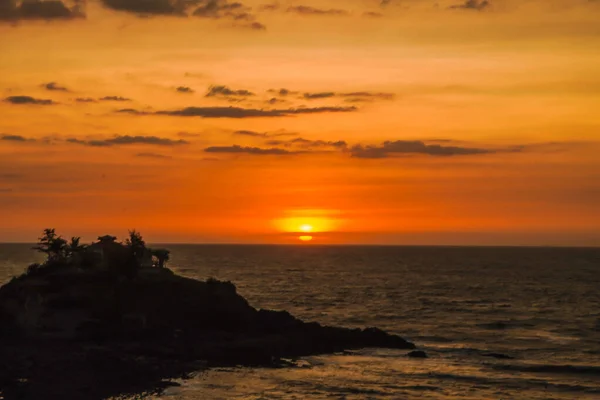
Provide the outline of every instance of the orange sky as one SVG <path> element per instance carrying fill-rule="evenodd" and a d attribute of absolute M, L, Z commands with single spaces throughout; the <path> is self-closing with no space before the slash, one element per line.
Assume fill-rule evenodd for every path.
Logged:
<path fill-rule="evenodd" d="M 600 245 L 600 23 L 600 1 L 550 0 L 431 1 L 427 0 L 257 1 L 198 0 L 178 3 L 165 0 L 115 0 L 27 3 L 0 1 L 0 241 L 33 241 L 44 227 L 54 227 L 66 236 L 78 234 L 88 239 L 107 232 L 123 237 L 131 227 L 140 230 L 150 242 L 298 243 L 300 225 L 312 225 L 312 243 Z"/>

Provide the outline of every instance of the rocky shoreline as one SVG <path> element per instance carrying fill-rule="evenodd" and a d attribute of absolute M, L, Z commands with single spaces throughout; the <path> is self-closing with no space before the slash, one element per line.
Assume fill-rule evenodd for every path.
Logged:
<path fill-rule="evenodd" d="M 414 345 L 398 336 L 388 334 L 376 328 L 352 329 L 323 326 L 317 323 L 304 322 L 283 311 L 257 310 L 238 294 L 233 284 L 210 279 L 205 282 L 179 276 L 166 268 L 141 268 L 133 280 L 117 276 L 107 271 L 65 268 L 47 268 L 16 278 L 0 288 L 0 392 L 5 399 L 100 399 L 160 391 L 172 380 L 186 377 L 206 367 L 229 365 L 279 367 L 282 359 L 371 347 L 414 349 Z"/>

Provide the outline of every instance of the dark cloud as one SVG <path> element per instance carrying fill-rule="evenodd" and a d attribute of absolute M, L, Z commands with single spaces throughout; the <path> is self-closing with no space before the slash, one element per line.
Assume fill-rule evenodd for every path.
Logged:
<path fill-rule="evenodd" d="M 303 97 L 308 100 L 322 99 L 327 98 L 339 97 L 344 98 L 353 98 L 366 100 L 367 99 L 376 99 L 389 100 L 395 98 L 393 93 L 361 91 L 362 92 L 348 92 L 344 93 L 328 92 L 313 92 L 315 93 L 308 92 L 303 94 Z"/>
<path fill-rule="evenodd" d="M 10 96 L 6 98 L 5 97 L 5 101 L 13 104 L 21 105 L 25 104 L 44 105 L 49 105 L 56 104 L 52 100 L 48 99 L 40 99 L 34 98 L 30 96 Z"/>
<path fill-rule="evenodd" d="M 263 24 L 259 22 L 253 22 L 248 24 L 242 25 L 239 26 L 247 28 L 254 30 L 261 30 L 259 31 L 265 30 L 268 28 Z"/>
<path fill-rule="evenodd" d="M 62 91 L 67 92 L 69 91 L 66 87 L 58 85 L 56 82 L 50 82 L 42 85 L 44 88 L 50 91 Z"/>
<path fill-rule="evenodd" d="M 279 4 L 275 3 L 271 3 L 273 4 L 265 4 L 261 5 L 258 7 L 259 11 L 275 11 L 280 9 L 281 8 Z"/>
<path fill-rule="evenodd" d="M 379 12 L 367 11 L 368 12 L 364 12 L 363 15 L 364 17 L 375 18 L 379 18 L 383 17 L 383 14 Z"/>
<path fill-rule="evenodd" d="M 284 109 L 273 109 L 269 110 L 237 107 L 189 107 L 181 109 L 150 112 L 142 111 L 130 108 L 117 110 L 118 113 L 125 113 L 135 115 L 162 115 L 188 117 L 217 118 L 245 118 L 268 117 L 281 117 L 293 115 L 325 113 L 336 113 L 353 112 L 359 110 L 355 107 L 322 107 L 306 108 Z"/>
<path fill-rule="evenodd" d="M 318 99 L 335 97 L 337 93 L 331 92 L 319 92 L 315 93 L 304 93 L 303 97 L 306 99 Z"/>
<path fill-rule="evenodd" d="M 472 147 L 452 146 L 448 146 L 437 144 L 427 144 L 421 141 L 412 141 L 398 140 L 396 141 L 387 141 L 379 146 L 368 146 L 356 145 L 351 148 L 351 156 L 359 158 L 384 158 L 396 155 L 409 154 L 422 154 L 434 156 L 449 156 L 472 155 L 497 153 L 499 151 L 490 149 Z"/>
<path fill-rule="evenodd" d="M 289 95 L 296 94 L 298 94 L 298 92 L 289 90 L 290 89 L 282 88 L 280 89 L 270 89 L 266 92 L 275 94 L 281 97 L 285 97 Z"/>
<path fill-rule="evenodd" d="M 96 99 L 92 98 L 76 98 L 75 101 L 81 103 L 96 103 L 97 101 Z"/>
<path fill-rule="evenodd" d="M 275 98 L 277 97 L 274 97 L 266 101 L 268 104 L 273 105 L 277 104 L 278 103 L 285 103 L 286 101 L 286 100 Z"/>
<path fill-rule="evenodd" d="M 75 138 L 70 138 L 66 140 L 67 142 L 95 147 L 107 147 L 115 145 L 126 145 L 141 144 L 161 146 L 173 146 L 189 144 L 189 142 L 181 139 L 176 140 L 154 136 L 141 136 L 119 135 L 112 138 L 97 140 L 83 140 Z"/>
<path fill-rule="evenodd" d="M 339 96 L 344 97 L 370 98 L 384 99 L 387 100 L 393 99 L 395 95 L 393 93 L 381 92 L 370 92 L 364 91 L 362 92 L 356 92 L 340 93 Z"/>
<path fill-rule="evenodd" d="M 341 9 L 323 9 L 302 5 L 297 6 L 288 7 L 287 12 L 299 14 L 308 16 L 312 15 L 327 16 L 348 16 L 349 12 L 345 10 Z"/>
<path fill-rule="evenodd" d="M 101 0 L 103 5 L 114 10 L 134 13 L 142 15 L 185 15 L 185 11 L 189 4 L 182 0 L 105 0 Z"/>
<path fill-rule="evenodd" d="M 105 96 L 98 99 L 101 101 L 121 101 L 119 102 L 131 101 L 131 99 L 120 96 Z"/>
<path fill-rule="evenodd" d="M 244 14 L 247 9 L 242 3 L 236 2 L 230 3 L 225 0 L 208 0 L 198 7 L 193 13 L 194 16 L 208 18 L 218 18 L 231 17 L 235 19 L 238 15 Z"/>
<path fill-rule="evenodd" d="M 261 155 L 290 155 L 297 154 L 297 152 L 292 152 L 284 149 L 274 148 L 245 147 L 238 145 L 234 145 L 230 146 L 215 146 L 209 147 L 204 149 L 205 152 L 212 153 L 227 153 Z"/>
<path fill-rule="evenodd" d="M 338 141 L 310 140 L 299 137 L 294 139 L 284 141 L 280 140 L 270 140 L 265 143 L 272 146 L 285 146 L 287 147 L 296 145 L 297 146 L 304 148 L 327 147 L 331 147 L 339 149 L 344 149 L 348 147 L 347 142 L 342 140 Z"/>
<path fill-rule="evenodd" d="M 173 157 L 165 155 L 156 153 L 138 153 L 137 152 L 136 157 L 146 158 L 163 159 L 170 159 Z"/>
<path fill-rule="evenodd" d="M 243 27 L 258 30 L 265 29 L 264 25 L 254 21 L 256 17 L 250 13 L 251 8 L 239 2 L 230 2 L 227 0 L 101 0 L 105 6 L 114 10 L 129 12 L 137 14 L 141 16 L 156 15 L 166 15 L 186 17 L 191 16 L 202 18 L 219 19 L 228 19 L 234 21 L 245 21 L 250 22 L 245 24 L 234 24 L 234 26 Z"/>
<path fill-rule="evenodd" d="M 34 20 L 66 20 L 81 17 L 85 17 L 80 7 L 80 2 L 76 1 L 74 7 L 67 7 L 64 2 L 57 0 L 47 0 L 43 1 L 35 0 L 18 1 L 10 0 L 0 0 L 0 22 L 5 21 Z"/>
<path fill-rule="evenodd" d="M 453 9 L 477 10 L 480 11 L 490 6 L 490 2 L 486 0 L 466 0 L 464 3 L 450 6 L 451 7 L 448 8 Z"/>
<path fill-rule="evenodd" d="M 270 133 L 266 132 L 259 132 L 248 130 L 238 130 L 233 132 L 234 135 L 248 136 L 252 137 L 265 138 L 270 138 L 286 136 L 292 136 L 296 135 L 295 133 L 282 131 L 274 132 Z"/>
<path fill-rule="evenodd" d="M 205 96 L 205 97 L 226 96 L 224 97 L 235 96 L 254 96 L 255 94 L 249 91 L 244 89 L 234 90 L 226 86 L 220 85 L 211 86 Z"/>
<path fill-rule="evenodd" d="M 12 141 L 25 142 L 30 140 L 20 135 L 16 135 L 2 134 L 4 135 L 0 135 L 0 140 L 8 141 Z"/>
<path fill-rule="evenodd" d="M 120 113 L 137 115 L 147 115 L 151 114 L 151 113 L 144 111 L 137 110 L 132 108 L 123 108 L 125 109 L 120 109 L 115 112 Z"/>
<path fill-rule="evenodd" d="M 230 2 L 226 0 L 203 0 L 191 15 L 196 17 L 216 19 L 229 19 L 235 22 L 232 26 L 236 27 L 247 28 L 254 30 L 265 30 L 266 26 L 259 22 L 255 21 L 256 17 L 250 12 L 252 9 L 239 2 Z M 246 23 L 237 23 L 241 21 Z"/>
<path fill-rule="evenodd" d="M 180 93 L 194 93 L 194 90 L 189 87 L 185 86 L 180 86 L 176 88 L 176 91 Z"/>
<path fill-rule="evenodd" d="M 268 137 L 268 134 L 266 133 L 257 132 L 248 130 L 239 130 L 233 132 L 234 135 L 238 135 L 256 137 Z"/>

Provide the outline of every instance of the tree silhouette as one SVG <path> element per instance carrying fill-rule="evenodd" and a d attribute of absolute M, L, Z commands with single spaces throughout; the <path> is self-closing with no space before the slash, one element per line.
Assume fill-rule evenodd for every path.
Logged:
<path fill-rule="evenodd" d="M 125 240 L 125 245 L 130 248 L 133 254 L 137 258 L 141 258 L 144 254 L 146 250 L 146 246 L 145 242 L 142 237 L 141 234 L 135 230 L 129 231 L 129 237 Z"/>
<path fill-rule="evenodd" d="M 71 240 L 66 246 L 65 250 L 67 257 L 70 257 L 76 254 L 79 254 L 83 252 L 87 246 L 85 245 L 81 245 L 80 242 L 81 237 L 72 237 Z"/>
<path fill-rule="evenodd" d="M 41 252 L 46 253 L 49 261 L 53 261 L 61 259 L 66 257 L 67 245 L 67 241 L 60 236 L 57 235 L 54 228 L 48 228 L 43 230 L 43 234 L 38 240 L 37 246 L 32 248 Z"/>

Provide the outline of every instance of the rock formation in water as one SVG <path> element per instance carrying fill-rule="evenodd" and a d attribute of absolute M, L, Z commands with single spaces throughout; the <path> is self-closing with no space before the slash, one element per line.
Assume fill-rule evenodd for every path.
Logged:
<path fill-rule="evenodd" d="M 234 284 L 210 279 L 205 282 L 178 276 L 167 268 L 142 267 L 125 251 L 112 251 L 129 261 L 115 261 L 126 272 L 121 274 L 104 258 L 101 268 L 87 266 L 83 268 L 63 257 L 49 258 L 47 265 L 37 266 L 0 288 L 0 393 L 6 398 L 54 398 L 67 399 L 74 398 L 99 399 L 122 394 L 142 392 L 160 387 L 161 381 L 184 377 L 203 366 L 224 365 L 252 365 L 275 366 L 282 359 L 368 347 L 413 349 L 415 345 L 397 336 L 388 334 L 376 328 L 348 329 L 303 322 L 284 311 L 256 310 L 238 293 Z M 127 262 L 134 262 L 135 266 L 126 266 Z"/>

